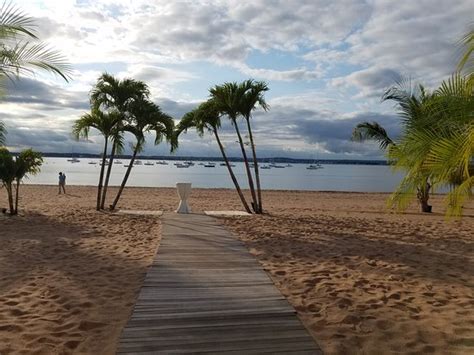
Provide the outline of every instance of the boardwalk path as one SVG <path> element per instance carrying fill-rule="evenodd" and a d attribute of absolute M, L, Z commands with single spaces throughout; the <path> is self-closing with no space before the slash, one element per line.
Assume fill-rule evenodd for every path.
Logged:
<path fill-rule="evenodd" d="M 194 214 L 185 215 L 165 214 L 163 218 L 163 235 L 158 254 L 148 272 L 131 317 L 120 338 L 118 354 L 147 353 L 151 354 L 190 353 L 280 353 L 321 354 L 319 348 L 298 319 L 294 310 L 273 284 L 260 265 L 241 243 L 211 217 Z"/>

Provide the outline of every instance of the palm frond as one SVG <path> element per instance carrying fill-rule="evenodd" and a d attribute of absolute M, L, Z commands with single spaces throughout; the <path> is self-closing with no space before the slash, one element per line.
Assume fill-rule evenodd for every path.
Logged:
<path fill-rule="evenodd" d="M 467 75 L 472 75 L 474 72 L 474 55 L 473 57 L 474 49 L 474 28 L 471 28 L 463 37 L 460 42 L 461 47 L 463 48 L 464 52 L 463 56 L 462 56 L 458 65 L 458 70 L 461 71 L 467 67 L 469 74 Z"/>
<path fill-rule="evenodd" d="M 7 1 L 4 1 L 0 9 L 0 38 L 5 39 L 18 36 L 20 34 L 22 34 L 32 38 L 37 39 L 34 29 L 34 22 L 32 18 L 28 16 L 11 2 Z"/>
<path fill-rule="evenodd" d="M 385 129 L 381 125 L 374 121 L 375 122 L 363 122 L 358 124 L 354 129 L 352 133 L 352 141 L 362 142 L 366 140 L 373 140 L 378 142 L 381 149 L 385 150 L 389 146 L 395 144 L 392 140 L 388 135 Z"/>

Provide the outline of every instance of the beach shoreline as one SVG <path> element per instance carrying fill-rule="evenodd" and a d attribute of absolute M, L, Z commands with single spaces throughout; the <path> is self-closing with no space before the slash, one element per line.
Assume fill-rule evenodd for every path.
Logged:
<path fill-rule="evenodd" d="M 431 198 L 435 213 L 428 215 L 419 212 L 415 204 L 404 214 L 393 214 L 384 208 L 388 193 L 321 192 L 272 190 L 263 192 L 265 215 L 218 219 L 246 244 L 249 250 L 262 264 L 280 290 L 295 308 L 305 325 L 327 354 L 405 352 L 472 353 L 474 346 L 474 267 L 474 206 L 468 205 L 461 221 L 445 221 L 442 194 Z M 159 247 L 161 224 L 157 217 L 120 215 L 95 211 L 96 188 L 92 186 L 67 186 L 68 195 L 58 195 L 55 185 L 22 185 L 20 215 L 16 217 L 0 216 L 0 353 L 89 353 L 113 354 L 121 330 L 129 316 L 147 269 Z M 126 209 L 174 211 L 179 202 L 175 188 L 126 188 L 119 207 Z M 194 212 L 209 210 L 242 210 L 236 191 L 229 189 L 193 189 L 189 203 Z M 0 192 L 0 207 L 7 205 L 3 188 Z M 118 188 L 111 187 L 108 198 L 113 198 Z"/>

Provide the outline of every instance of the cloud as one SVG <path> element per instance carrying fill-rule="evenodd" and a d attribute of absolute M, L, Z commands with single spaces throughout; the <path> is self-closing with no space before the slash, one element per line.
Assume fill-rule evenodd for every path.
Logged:
<path fill-rule="evenodd" d="M 349 75 L 332 79 L 331 84 L 336 87 L 349 89 L 348 88 L 354 87 L 358 89 L 358 93 L 355 98 L 374 97 L 380 97 L 386 89 L 403 79 L 403 75 L 393 69 L 385 68 L 371 68 L 354 72 Z"/>
<path fill-rule="evenodd" d="M 456 43 L 473 19 L 468 14 L 474 13 L 474 5 L 472 1 L 456 0 L 448 2 L 440 0 L 409 1 L 395 2 L 388 0 L 381 0 L 373 3 L 372 15 L 360 30 L 353 33 L 347 40 L 351 62 L 369 67 L 373 66 L 389 68 L 410 76 L 423 78 L 424 81 L 436 84 L 442 78 L 455 70 L 456 58 Z"/>
<path fill-rule="evenodd" d="M 66 109 L 81 110 L 89 110 L 88 92 L 81 92 L 65 91 L 60 85 L 49 84 L 30 78 L 23 78 L 13 82 L 9 81 L 6 86 L 6 90 L 7 94 L 2 98 L 2 103 L 7 103 L 22 104 L 23 107 L 33 107 L 46 111 L 50 111 Z"/>
<path fill-rule="evenodd" d="M 154 100 L 168 113 L 177 118 L 196 106 L 199 100 L 206 96 L 209 85 L 252 77 L 269 81 L 271 112 L 255 114 L 255 129 L 261 154 L 291 154 L 307 156 L 318 150 L 329 156 L 359 155 L 364 156 L 381 156 L 375 145 L 349 142 L 351 130 L 358 120 L 378 120 L 394 135 L 399 134 L 398 120 L 386 112 L 378 99 L 386 88 L 402 76 L 409 76 L 430 86 L 435 85 L 455 68 L 457 48 L 456 43 L 472 20 L 474 5 L 471 0 L 434 0 L 406 1 L 328 0 L 270 1 L 210 0 L 179 2 L 159 0 L 80 0 L 45 1 L 34 0 L 24 10 L 36 17 L 40 37 L 65 54 L 76 67 L 75 81 L 70 84 L 48 81 L 42 76 L 24 79 L 8 89 L 0 107 L 3 117 L 13 132 L 22 128 L 22 132 L 12 133 L 16 145 L 35 143 L 42 151 L 41 144 L 68 153 L 73 142 L 50 135 L 51 142 L 47 142 L 48 130 L 67 136 L 73 120 L 89 108 L 88 92 L 102 71 L 143 80 L 150 85 Z M 200 139 L 190 133 L 183 140 L 180 153 L 219 153 L 211 137 Z M 238 154 L 232 129 L 226 122 L 221 133 L 231 153 Z M 100 138 L 92 135 L 90 143 L 77 143 L 81 149 L 99 151 Z M 166 149 L 149 146 L 150 153 Z M 27 139 L 29 132 L 35 132 L 35 139 Z"/>

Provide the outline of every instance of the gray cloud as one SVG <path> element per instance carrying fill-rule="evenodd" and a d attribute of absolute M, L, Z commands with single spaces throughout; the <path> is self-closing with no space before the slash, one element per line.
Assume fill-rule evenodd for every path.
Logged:
<path fill-rule="evenodd" d="M 14 82 L 9 81 L 6 88 L 7 94 L 2 98 L 2 102 L 9 103 L 15 103 L 29 105 L 40 105 L 42 110 L 47 111 L 51 111 L 63 109 L 86 110 L 90 108 L 87 92 L 77 92 L 65 91 L 62 87 L 47 84 L 31 78 L 20 78 L 22 79 Z"/>
<path fill-rule="evenodd" d="M 352 86 L 360 90 L 358 97 L 381 97 L 384 91 L 389 87 L 394 85 L 403 79 L 403 75 L 395 70 L 387 68 L 372 68 L 354 72 L 344 77 L 332 79 L 331 83 L 336 87 L 344 87 L 348 88 Z"/>

